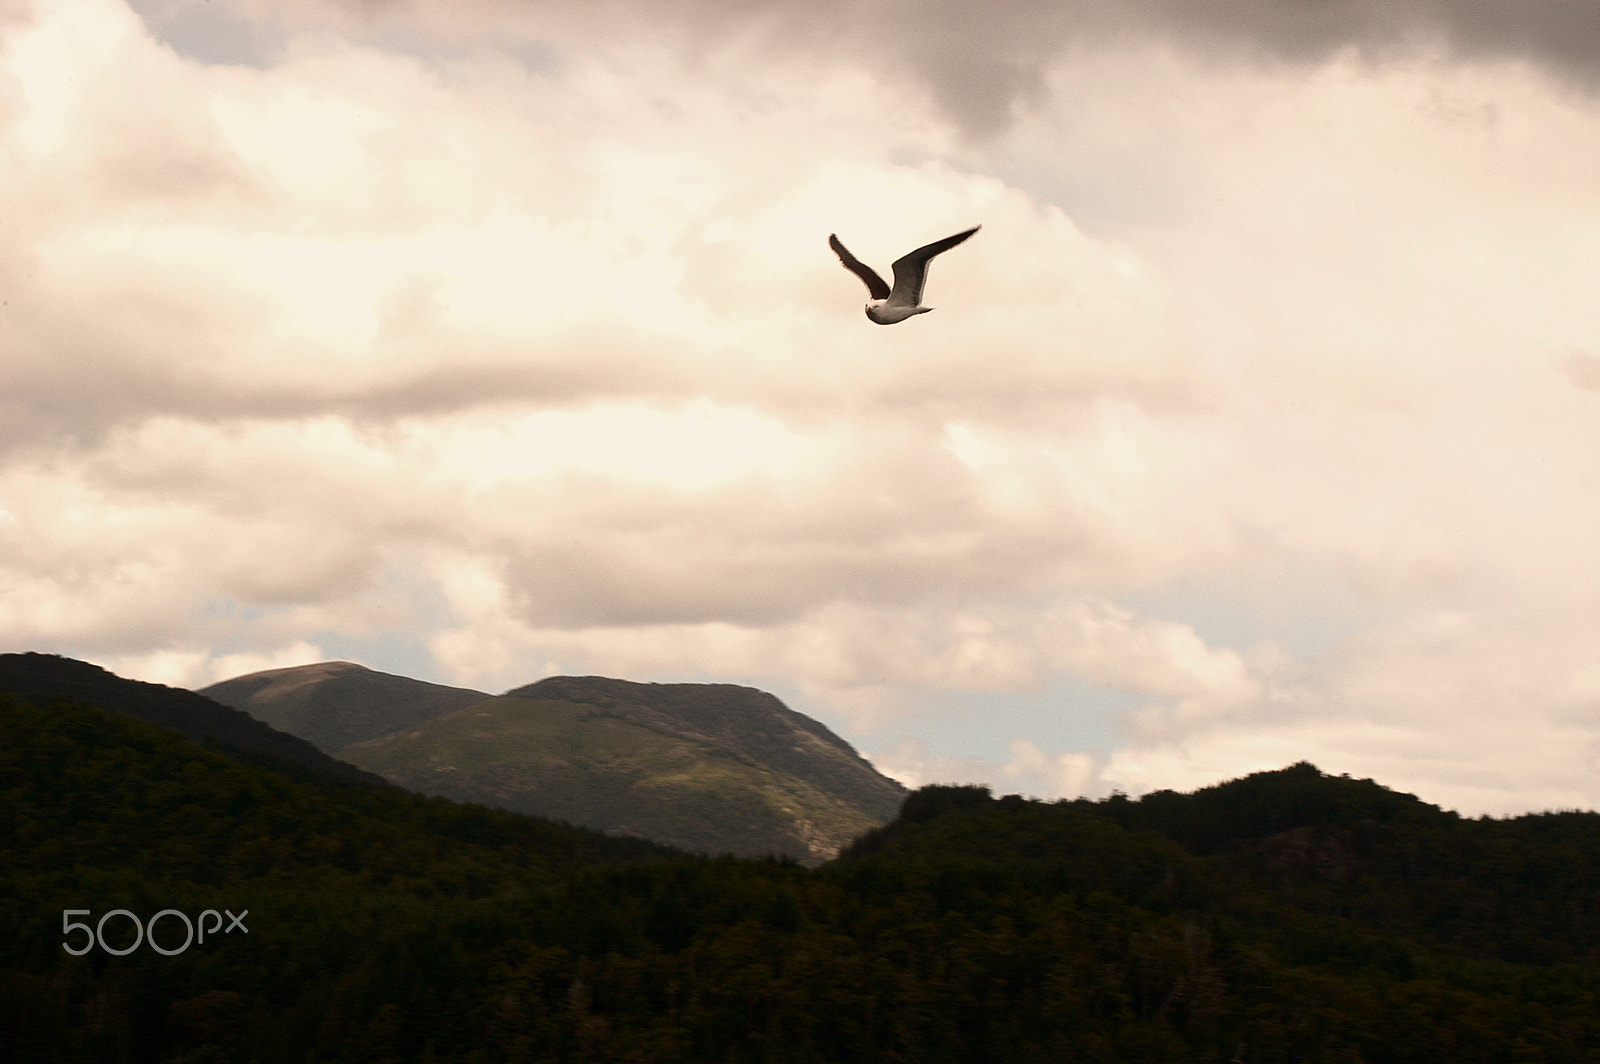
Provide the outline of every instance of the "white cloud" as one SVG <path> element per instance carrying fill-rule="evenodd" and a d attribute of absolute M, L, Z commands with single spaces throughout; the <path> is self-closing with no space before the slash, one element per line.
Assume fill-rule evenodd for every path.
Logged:
<path fill-rule="evenodd" d="M 201 647 L 189 650 L 165 650 L 143 655 L 111 657 L 98 663 L 118 675 L 139 677 L 146 682 L 193 690 L 240 675 L 272 669 L 287 668 L 324 661 L 327 656 L 319 647 L 303 642 L 270 651 L 215 655 L 209 648 Z"/>
<path fill-rule="evenodd" d="M 886 58 L 825 39 L 882 14 L 869 4 L 818 30 L 778 3 L 645 17 L 623 3 L 582 26 L 570 4 L 356 13 L 319 5 L 241 7 L 243 21 L 205 23 L 184 3 L 145 5 L 147 24 L 111 0 L 62 0 L 5 23 L 0 121 L 0 345 L 0 639 L 15 649 L 60 649 L 148 677 L 200 682 L 358 644 L 416 646 L 413 672 L 494 690 L 555 670 L 769 682 L 874 743 L 901 779 L 976 778 L 1048 796 L 1193 785 L 1305 758 L 1481 812 L 1600 802 L 1595 779 L 1600 403 L 1596 398 L 1600 108 L 1547 76 L 1583 62 L 1544 54 L 1539 67 L 1447 25 L 1458 50 L 1400 49 L 1378 63 L 1333 45 L 1377 40 L 1377 24 L 1234 26 L 1153 2 L 1120 38 L 1077 33 L 1055 14 L 1016 8 L 987 26 L 972 70 L 918 38 Z M 915 244 L 981 221 L 981 234 L 934 264 L 927 296 L 938 312 L 887 330 L 863 321 L 863 290 L 825 248 L 831 231 L 880 269 Z M 1104 712 L 1112 749 L 1017 730 L 1016 699 L 1067 675 L 1144 707 Z M 930 746 L 926 692 L 977 691 L 990 709 L 964 726 L 979 754 Z M 1250 35 L 1293 64 L 1248 63 L 1216 40 Z M 929 5 L 930 32 L 972 22 L 976 8 Z M 1406 25 L 1451 22 L 1424 4 Z M 1527 10 L 1527 36 L 1556 16 Z M 1303 647 L 1290 630 L 1333 633 Z"/>
<path fill-rule="evenodd" d="M 1100 776 L 1098 759 L 1082 752 L 1047 755 L 1029 740 L 1015 740 L 1010 745 L 1011 760 L 1001 763 L 978 757 L 957 757 L 936 753 L 921 739 L 908 738 L 871 755 L 877 769 L 911 789 L 932 784 L 983 783 L 997 794 L 1018 794 L 1047 800 L 1104 797 L 1111 791 Z"/>
<path fill-rule="evenodd" d="M 988 782 L 996 774 L 996 766 L 980 758 L 961 758 L 933 753 L 924 741 L 912 738 L 902 740 L 892 748 L 874 752 L 873 763 L 881 772 L 910 789 L 936 784 L 954 784 L 976 782 Z"/>

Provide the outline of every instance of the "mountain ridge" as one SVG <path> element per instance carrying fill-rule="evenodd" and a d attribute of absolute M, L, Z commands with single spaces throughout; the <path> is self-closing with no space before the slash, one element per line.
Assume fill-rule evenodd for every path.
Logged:
<path fill-rule="evenodd" d="M 870 771 L 875 777 L 886 779 L 848 743 L 819 722 L 788 707 L 774 695 L 756 688 L 730 684 L 655 684 L 592 676 L 553 676 L 507 692 L 505 697 L 549 697 L 555 693 L 565 700 L 611 709 L 629 707 L 640 724 L 658 727 L 666 734 L 728 746 L 737 744 L 736 754 L 756 765 L 793 773 L 801 766 L 793 755 L 802 749 L 784 741 L 784 731 L 769 724 L 780 721 L 846 759 L 845 765 Z M 831 789 L 849 788 L 853 798 L 887 820 L 894 816 L 906 792 L 897 784 L 892 803 L 881 789 L 852 787 L 861 782 L 844 771 L 829 775 Z M 739 705 L 771 715 L 765 728 L 749 727 L 762 721 L 759 717 L 739 718 L 730 709 Z"/>
<path fill-rule="evenodd" d="M 325 661 L 316 664 L 258 671 L 202 687 L 197 693 L 248 713 L 285 732 L 302 737 L 330 755 L 351 744 L 373 738 L 491 697 L 488 693 L 442 685 L 386 673 L 345 661 Z"/>
<path fill-rule="evenodd" d="M 0 655 L 0 691 L 12 692 L 44 705 L 60 698 L 100 707 L 109 701 L 113 708 L 150 723 L 179 732 L 203 744 L 222 747 L 259 766 L 296 775 L 374 782 L 385 781 L 347 762 L 333 758 L 303 738 L 273 727 L 242 711 L 192 691 L 123 678 L 90 663 L 58 655 L 30 652 Z"/>
<path fill-rule="evenodd" d="M 790 708 L 769 692 L 733 684 L 659 684 L 600 677 L 547 677 L 497 696 L 382 673 L 345 662 L 326 662 L 235 677 L 202 689 L 203 693 L 311 740 L 328 753 L 414 791 L 469 801 L 704 853 L 779 854 L 812 864 L 829 858 L 854 837 L 895 817 L 905 793 L 826 726 Z"/>

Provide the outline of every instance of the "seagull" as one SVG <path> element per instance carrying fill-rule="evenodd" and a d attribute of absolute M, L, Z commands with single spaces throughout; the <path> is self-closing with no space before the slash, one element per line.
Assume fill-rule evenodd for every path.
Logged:
<path fill-rule="evenodd" d="M 872 300 L 865 307 L 866 316 L 874 323 L 882 325 L 894 324 L 935 308 L 920 305 L 929 262 L 934 257 L 958 245 L 978 231 L 981 225 L 923 246 L 901 257 L 892 264 L 894 283 L 892 288 L 871 268 L 854 257 L 839 240 L 836 235 L 830 234 L 829 245 L 845 267 L 857 275 L 868 287 Z"/>

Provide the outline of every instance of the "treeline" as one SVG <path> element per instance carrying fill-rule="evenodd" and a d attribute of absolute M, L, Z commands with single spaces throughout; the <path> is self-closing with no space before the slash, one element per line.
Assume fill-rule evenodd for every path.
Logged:
<path fill-rule="evenodd" d="M 1466 820 L 1378 786 L 1298 765 L 1193 793 L 1055 803 L 993 798 L 983 787 L 928 787 L 909 796 L 899 818 L 817 871 L 786 862 L 695 858 L 639 843 L 355 781 L 295 780 L 199 746 L 167 730 L 80 704 L 0 697 L 0 1055 L 12 1061 L 201 1062 L 556 1061 L 1257 1062 L 1600 1062 L 1600 815 L 1569 813 L 1501 820 Z M 170 957 L 144 945 L 120 957 L 98 947 L 73 957 L 86 933 L 63 934 L 63 910 L 90 910 L 89 923 L 120 907 L 146 920 L 160 910 L 248 912 L 248 931 L 218 932 Z M 112 949 L 127 948 L 133 928 L 122 916 L 105 927 Z M 172 950 L 183 929 L 170 917 L 159 932 Z"/>

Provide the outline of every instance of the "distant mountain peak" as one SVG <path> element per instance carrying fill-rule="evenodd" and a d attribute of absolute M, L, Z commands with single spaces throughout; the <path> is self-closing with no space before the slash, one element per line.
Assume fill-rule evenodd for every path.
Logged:
<path fill-rule="evenodd" d="M 610 708 L 626 707 L 659 714 L 680 726 L 701 729 L 710 738 L 728 738 L 758 734 L 783 735 L 795 728 L 859 759 L 855 749 L 821 723 L 791 709 L 773 694 L 753 687 L 724 683 L 665 683 L 639 682 L 596 676 L 561 676 L 548 677 L 508 692 L 507 697 L 552 698 Z"/>
<path fill-rule="evenodd" d="M 291 691 L 308 685 L 320 683 L 337 676 L 352 673 L 365 673 L 373 671 L 358 664 L 339 660 L 259 671 L 237 679 L 250 678 L 267 682 L 267 688 L 279 692 Z"/>
<path fill-rule="evenodd" d="M 485 692 L 446 686 L 380 672 L 347 661 L 333 661 L 260 671 L 201 688 L 200 694 L 249 713 L 279 729 L 304 737 L 326 753 L 335 754 L 347 746 L 417 724 L 491 697 Z"/>
<path fill-rule="evenodd" d="M 809 861 L 827 859 L 854 836 L 895 816 L 906 792 L 899 784 L 881 775 L 842 738 L 764 690 L 728 683 L 649 683 L 595 676 L 551 676 L 495 696 L 373 671 L 344 661 L 251 673 L 205 688 L 202 694 L 238 708 L 413 790 L 481 803 L 706 852 L 783 853 Z"/>

